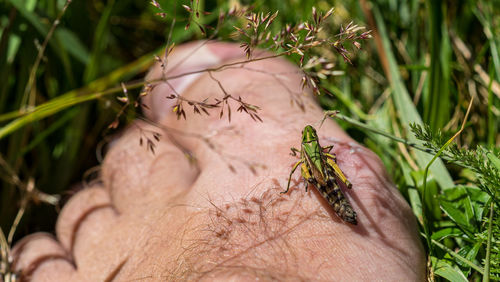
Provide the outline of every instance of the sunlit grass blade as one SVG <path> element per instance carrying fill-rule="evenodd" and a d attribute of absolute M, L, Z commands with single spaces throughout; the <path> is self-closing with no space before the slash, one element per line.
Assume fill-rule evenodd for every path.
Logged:
<path fill-rule="evenodd" d="M 413 123 L 422 124 L 422 119 L 411 99 L 407 90 L 402 81 L 396 61 L 390 47 L 390 41 L 381 15 L 376 5 L 373 5 L 373 12 L 382 43 L 384 52 L 388 62 L 390 81 L 393 91 L 392 95 L 397 111 L 402 122 L 402 126 L 410 133 L 409 123 Z M 453 182 L 449 173 L 441 160 L 437 159 L 431 169 L 430 169 L 442 189 L 453 187 Z M 423 152 L 415 151 L 416 161 L 421 167 L 425 167 L 431 160 L 433 157 Z M 408 139 L 413 142 L 420 143 L 413 134 L 408 134 Z"/>
<path fill-rule="evenodd" d="M 28 124 L 47 117 L 67 108 L 78 104 L 97 99 L 110 94 L 120 92 L 122 89 L 119 85 L 104 91 L 98 91 L 95 89 L 105 89 L 146 70 L 153 61 L 153 54 L 148 54 L 129 64 L 120 68 L 105 76 L 93 82 L 88 86 L 78 90 L 73 90 L 36 107 L 28 112 L 21 112 L 16 115 L 15 113 L 8 113 L 0 116 L 0 120 L 5 120 L 17 116 L 17 118 L 6 125 L 0 128 L 0 139 L 1 139 Z M 127 86 L 130 89 L 142 87 L 143 81 Z"/>

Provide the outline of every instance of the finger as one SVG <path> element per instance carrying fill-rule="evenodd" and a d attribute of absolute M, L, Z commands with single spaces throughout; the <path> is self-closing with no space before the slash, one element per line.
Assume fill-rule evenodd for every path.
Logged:
<path fill-rule="evenodd" d="M 125 243 L 127 236 L 117 236 L 124 231 L 122 220 L 129 218 L 117 214 L 112 208 L 103 208 L 86 214 L 80 221 L 80 226 L 74 234 L 74 242 L 72 248 L 75 264 L 79 270 L 86 270 L 91 269 L 96 273 L 107 273 L 112 265 L 117 264 L 120 259 L 128 249 Z M 128 235 L 129 239 L 133 235 Z"/>
<path fill-rule="evenodd" d="M 32 278 L 41 268 L 46 269 L 57 265 L 60 270 L 61 277 L 69 277 L 75 270 L 73 262 L 66 251 L 51 235 L 44 233 L 37 233 L 26 237 L 17 243 L 12 252 L 14 260 L 12 266 L 15 271 L 20 272 L 23 279 L 27 279 Z"/>
<path fill-rule="evenodd" d="M 116 236 L 123 233 L 120 226 L 131 217 L 117 213 L 111 203 L 109 192 L 101 186 L 94 186 L 80 191 L 70 199 L 61 212 L 56 225 L 57 236 L 71 258 L 75 266 L 84 277 L 89 280 L 100 281 L 104 280 L 99 275 L 111 272 L 110 268 L 119 263 L 119 259 L 123 259 L 122 253 L 128 249 L 123 247 L 123 237 Z M 84 272 L 89 269 L 93 269 L 92 274 Z M 96 275 L 94 280 L 91 275 Z"/>
<path fill-rule="evenodd" d="M 24 281 L 57 282 L 75 281 L 74 276 L 75 278 L 76 273 L 72 265 L 67 263 L 63 260 L 57 259 L 52 259 L 46 263 L 41 263 L 34 269 L 29 273 L 22 275 L 20 281 Z"/>
<path fill-rule="evenodd" d="M 145 205 L 157 205 L 161 206 L 180 193 L 185 192 L 198 175 L 198 168 L 191 163 L 179 146 L 174 145 L 170 140 L 165 132 L 158 128 L 142 122 L 136 122 L 114 143 L 107 155 L 102 167 L 102 179 L 105 187 L 110 195 L 112 204 L 117 211 L 131 213 Z M 157 132 L 161 135 L 157 140 L 152 134 Z M 170 175 L 175 177 L 164 177 Z"/>
<path fill-rule="evenodd" d="M 102 225 L 107 226 L 114 222 L 117 215 L 111 217 L 105 216 L 108 214 L 101 211 L 105 209 L 113 210 L 113 206 L 111 204 L 109 192 L 100 186 L 94 186 L 80 191 L 71 198 L 64 206 L 58 218 L 56 225 L 56 232 L 58 240 L 68 253 L 73 254 L 73 247 L 76 239 L 76 235 L 80 233 L 80 229 L 84 227 L 84 223 L 92 213 L 93 218 L 102 221 Z"/>
<path fill-rule="evenodd" d="M 199 171 L 197 166 L 188 159 L 190 152 L 171 138 L 171 132 L 142 123 L 135 123 L 116 144 L 107 156 L 103 169 L 103 179 L 117 210 L 130 210 L 145 203 L 164 203 L 179 193 L 183 193 L 196 178 Z M 192 43 L 178 48 L 170 55 L 163 68 L 158 63 L 147 76 L 146 80 L 153 80 L 164 75 L 173 76 L 183 73 L 196 71 L 216 64 L 224 58 L 234 56 L 240 50 L 228 49 L 226 43 L 213 43 L 206 41 Z M 144 97 L 143 104 L 148 105 L 145 110 L 146 116 L 153 120 L 159 120 L 171 110 L 168 99 L 163 94 L 169 93 L 168 88 L 173 87 L 180 92 L 195 79 L 197 75 L 187 75 L 177 79 L 169 80 L 168 84 L 159 84 L 155 89 L 162 90 L 162 95 L 148 95 Z M 161 134 L 161 140 L 156 140 L 153 133 Z M 162 198 L 166 201 L 158 201 Z M 143 145 L 137 147 L 138 143 Z"/>
<path fill-rule="evenodd" d="M 153 81 L 163 77 L 168 78 L 168 83 L 155 83 L 155 89 L 166 95 L 146 95 L 142 100 L 145 115 L 150 119 L 156 121 L 161 121 L 168 113 L 172 111 L 173 101 L 165 98 L 168 95 L 175 93 L 183 93 L 186 88 L 203 74 L 202 70 L 218 65 L 223 61 L 235 57 L 239 57 L 242 53 L 241 49 L 237 48 L 233 48 L 233 44 L 213 41 L 198 41 L 185 44 L 174 48 L 172 52 L 164 62 L 155 64 L 146 77 L 145 81 Z M 175 79 L 169 79 L 175 76 L 180 76 Z"/>

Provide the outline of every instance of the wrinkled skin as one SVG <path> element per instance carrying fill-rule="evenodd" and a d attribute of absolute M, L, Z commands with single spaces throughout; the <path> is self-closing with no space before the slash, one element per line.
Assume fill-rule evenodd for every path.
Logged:
<path fill-rule="evenodd" d="M 62 210 L 57 221 L 55 237 L 44 233 L 31 235 L 18 242 L 13 251 L 15 270 L 34 281 L 107 281 L 224 280 L 275 280 L 298 281 L 303 280 L 368 281 L 421 281 L 425 279 L 425 260 L 414 217 L 409 207 L 390 180 L 378 157 L 356 143 L 332 121 L 328 120 L 319 128 L 322 112 L 310 93 L 301 94 L 300 77 L 296 67 L 281 59 L 271 59 L 212 73 L 228 93 L 261 107 L 259 114 L 263 122 L 255 122 L 247 114 L 236 112 L 237 102 L 229 101 L 232 107 L 231 124 L 227 120 L 227 108 L 219 120 L 219 109 L 211 110 L 210 117 L 192 114 L 192 108 L 185 104 L 187 120 L 177 120 L 172 110 L 173 100 L 164 99 L 173 92 L 167 84 L 158 85 L 143 101 L 148 107 L 144 114 L 164 129 L 142 121 L 133 124 L 111 143 L 101 170 L 101 182 L 96 182 L 72 197 Z M 285 195 L 279 194 L 286 186 L 291 167 L 298 159 L 289 154 L 291 147 L 300 147 L 301 131 L 306 124 L 316 125 L 322 146 L 333 145 L 339 164 L 354 188 L 344 192 L 358 215 L 358 226 L 343 223 L 314 188 L 306 193 L 299 173 L 294 174 L 290 191 Z M 219 43 L 202 44 L 198 42 L 177 47 L 169 59 L 167 77 L 243 59 L 242 51 L 235 45 Z M 207 97 L 223 97 L 218 84 L 205 73 L 169 81 L 185 98 L 200 101 Z M 148 129 L 162 134 L 153 154 L 138 143 L 141 136 L 153 139 Z M 161 69 L 157 64 L 148 75 L 149 80 L 161 77 Z M 293 94 L 304 102 L 305 111 L 290 103 Z M 197 161 L 190 161 L 183 153 L 190 153 Z M 250 163 L 255 166 L 255 175 L 249 167 Z"/>

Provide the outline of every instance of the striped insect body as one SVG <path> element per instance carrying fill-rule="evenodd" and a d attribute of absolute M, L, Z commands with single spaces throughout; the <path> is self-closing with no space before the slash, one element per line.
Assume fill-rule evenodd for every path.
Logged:
<path fill-rule="evenodd" d="M 293 167 L 289 177 L 287 189 L 280 193 L 287 193 L 289 189 L 292 175 L 299 165 L 301 166 L 301 173 L 303 178 L 309 183 L 314 185 L 322 196 L 323 196 L 341 219 L 356 226 L 357 222 L 357 215 L 348 200 L 344 195 L 339 186 L 339 182 L 351 189 L 352 186 L 336 163 L 336 158 L 335 154 L 329 154 L 332 146 L 324 147 L 320 146 L 316 131 L 312 126 L 307 125 L 302 132 L 302 141 L 300 150 L 292 148 L 292 154 L 300 153 L 300 159 Z"/>

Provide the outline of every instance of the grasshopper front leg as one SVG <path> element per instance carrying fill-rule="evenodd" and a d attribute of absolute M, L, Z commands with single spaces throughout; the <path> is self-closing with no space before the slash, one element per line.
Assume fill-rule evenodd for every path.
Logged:
<path fill-rule="evenodd" d="M 286 194 L 289 190 L 291 179 L 292 176 L 294 172 L 297 168 L 299 165 L 299 164 L 303 163 L 303 160 L 302 159 L 300 160 L 294 165 L 290 174 L 289 177 L 287 187 L 288 188 L 284 191 L 280 192 L 280 194 Z"/>
<path fill-rule="evenodd" d="M 326 154 L 330 154 L 330 152 L 334 146 L 333 145 L 329 145 L 329 146 L 322 147 L 323 152 Z M 334 153 L 333 155 L 335 155 Z"/>
<path fill-rule="evenodd" d="M 297 156 L 297 153 L 301 152 L 300 151 L 300 150 L 293 147 L 289 149 L 291 150 L 291 151 L 290 155 L 293 156 Z"/>

